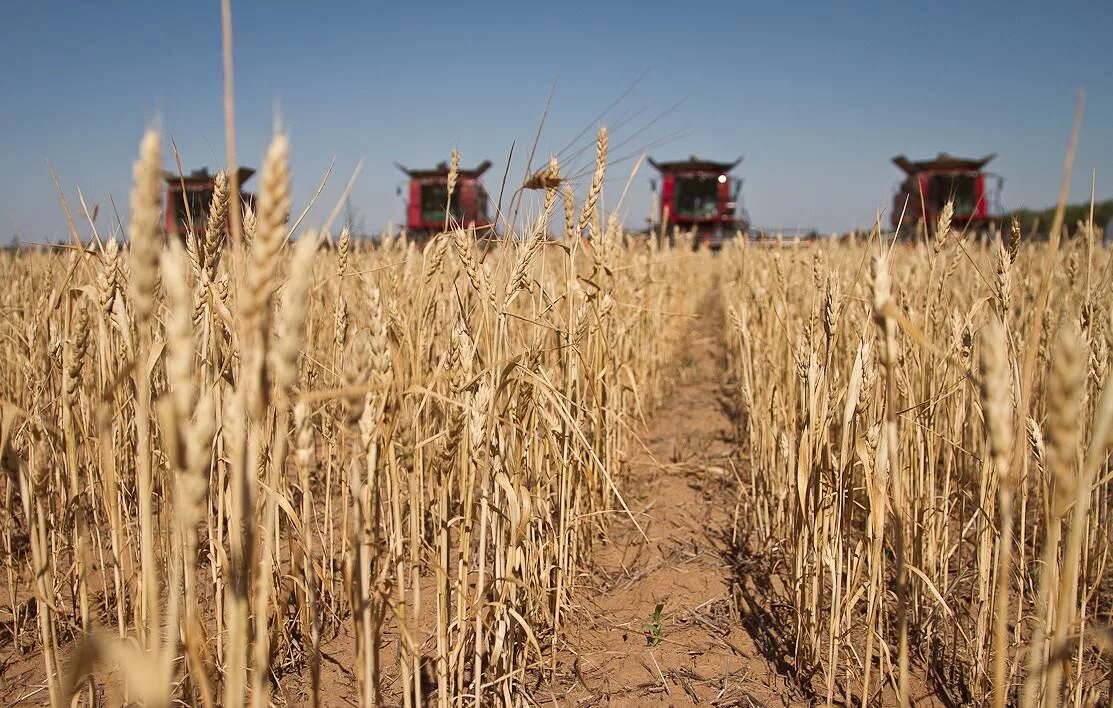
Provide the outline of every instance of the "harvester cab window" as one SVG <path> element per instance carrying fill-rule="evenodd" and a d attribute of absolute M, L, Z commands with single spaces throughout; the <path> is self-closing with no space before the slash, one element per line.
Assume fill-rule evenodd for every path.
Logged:
<path fill-rule="evenodd" d="M 445 218 L 445 208 L 448 197 L 447 184 L 425 184 L 421 190 L 421 212 L 423 220 L 429 222 L 443 222 Z M 459 201 L 460 191 L 458 187 L 454 192 L 451 207 L 452 217 L 459 221 L 461 213 Z"/>
<path fill-rule="evenodd" d="M 718 181 L 716 176 L 695 176 L 677 179 L 676 194 L 676 212 L 677 216 L 693 218 L 703 218 L 717 216 L 719 203 L 718 194 Z"/>
<path fill-rule="evenodd" d="M 931 194 L 933 203 L 937 210 L 941 210 L 947 202 L 953 200 L 954 213 L 961 215 L 974 213 L 977 207 L 976 175 L 968 173 L 948 173 L 936 175 L 932 180 Z"/>
<path fill-rule="evenodd" d="M 179 234 L 188 233 L 191 216 L 195 230 L 199 231 L 206 222 L 213 193 L 207 190 L 187 190 L 184 194 L 180 192 L 175 193 L 175 202 L 174 206 L 175 220 Z"/>

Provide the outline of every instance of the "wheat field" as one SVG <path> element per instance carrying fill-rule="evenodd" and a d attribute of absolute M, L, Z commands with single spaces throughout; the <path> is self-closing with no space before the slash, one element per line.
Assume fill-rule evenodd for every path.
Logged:
<path fill-rule="evenodd" d="M 977 240 L 940 222 L 930 238 L 892 240 L 879 234 L 791 249 L 737 240 L 718 255 L 693 251 L 684 233 L 670 246 L 624 233 L 603 195 L 608 139 L 604 129 L 596 140 L 596 169 L 580 201 L 562 183 L 556 162 L 526 197 L 536 217 L 494 245 L 452 226 L 422 244 L 391 236 L 375 244 L 291 225 L 287 136 L 277 135 L 264 158 L 258 202 L 239 222 L 226 180 L 183 243 L 167 243 L 160 232 L 163 144 L 154 130 L 143 136 L 135 164 L 126 244 L 94 233 L 82 248 L 7 252 L 0 263 L 4 371 L 0 386 L 3 591 L 0 657 L 12 701 L 61 705 L 557 705 L 561 657 L 575 650 L 598 553 L 617 526 L 643 532 L 645 517 L 627 498 L 629 462 L 677 385 L 695 320 L 711 328 L 724 347 L 721 388 L 732 410 L 735 483 L 720 505 L 735 509 L 722 562 L 730 576 L 732 623 L 753 635 L 790 704 L 922 705 L 1104 705 L 1110 700 L 1110 590 L 1106 567 L 1113 510 L 1107 453 L 1113 408 L 1109 376 L 1113 265 L 1090 228 L 1063 242 L 1023 243 L 1015 231 Z M 658 605 L 650 645 L 665 635 Z"/>
<path fill-rule="evenodd" d="M 751 523 L 738 523 L 736 552 L 747 594 L 755 595 L 758 570 L 780 561 L 785 567 L 783 587 L 771 589 L 792 611 L 781 627 L 795 671 L 827 703 L 855 696 L 864 704 L 889 681 L 902 703 L 915 681 L 928 681 L 933 693 L 950 704 L 1031 705 L 1104 705 L 1110 701 L 1108 659 L 1110 643 L 1108 439 L 1113 400 L 1107 383 L 1111 332 L 1109 289 L 1113 263 L 1085 227 L 1058 252 L 1052 244 L 1021 245 L 1015 232 L 981 247 L 942 223 L 931 241 L 880 248 L 837 245 L 806 253 L 733 251 L 724 276 L 733 378 L 738 392 L 740 439 L 746 440 L 749 466 L 739 491 L 753 508 Z"/>
<path fill-rule="evenodd" d="M 440 234 L 421 249 L 399 238 L 369 248 L 344 234 L 326 251 L 319 233 L 289 234 L 288 140 L 276 136 L 264 161 L 258 212 L 245 214 L 243 238 L 233 242 L 226 231 L 229 191 L 218 188 L 209 214 L 183 243 L 164 244 L 160 234 L 161 144 L 157 132 L 144 136 L 135 165 L 127 250 L 110 240 L 70 253 L 13 253 L 3 259 L 5 328 L 9 358 L 3 385 L 3 532 L 11 646 L 40 655 L 49 702 L 138 700 L 145 704 L 265 705 L 286 674 L 306 678 L 313 703 L 320 701 L 321 642 L 346 627 L 362 705 L 383 703 L 384 672 L 391 672 L 391 700 L 417 705 L 431 686 L 440 702 L 515 703 L 559 636 L 597 529 L 624 507 L 619 482 L 633 427 L 658 401 L 681 333 L 671 313 L 691 311 L 701 295 L 691 262 L 655 248 L 628 251 L 595 209 L 605 165 L 606 133 L 600 133 L 598 172 L 583 205 L 564 202 L 568 228 L 600 234 L 591 250 L 545 238 L 558 196 L 555 186 L 542 195 L 538 220 L 523 237 L 488 250 L 463 229 Z M 86 674 L 103 666 L 118 667 L 108 699 Z"/>

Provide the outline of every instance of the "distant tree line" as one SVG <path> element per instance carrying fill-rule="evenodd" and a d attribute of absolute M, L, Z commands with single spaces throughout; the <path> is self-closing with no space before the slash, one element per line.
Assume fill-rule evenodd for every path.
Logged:
<path fill-rule="evenodd" d="M 1023 233 L 1030 233 L 1034 231 L 1046 232 L 1053 220 L 1055 207 L 1042 210 L 1019 209 L 1006 214 L 1006 223 L 1010 222 L 1013 217 L 1018 218 Z M 1067 204 L 1064 217 L 1064 225 L 1068 232 L 1074 233 L 1079 222 L 1086 223 L 1090 216 L 1090 202 Z M 1100 202 L 1095 202 L 1093 206 L 1093 215 L 1094 225 L 1099 231 L 1107 226 L 1113 218 L 1113 199 Z"/>

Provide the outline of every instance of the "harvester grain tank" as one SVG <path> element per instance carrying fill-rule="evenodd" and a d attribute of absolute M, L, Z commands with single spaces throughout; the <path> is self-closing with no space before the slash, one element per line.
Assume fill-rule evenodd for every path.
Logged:
<path fill-rule="evenodd" d="M 934 227 L 947 201 L 953 201 L 952 224 L 957 228 L 978 230 L 997 217 L 999 193 L 1003 182 L 1003 177 L 985 172 L 984 168 L 996 155 L 991 154 L 981 158 L 962 158 L 939 152 L 936 158 L 914 162 L 900 154 L 892 160 L 906 175 L 894 195 L 891 223 L 893 227 L 914 228 L 921 220 L 929 230 Z"/>
<path fill-rule="evenodd" d="M 729 174 L 741 162 L 742 158 L 729 162 L 718 162 L 699 158 L 693 155 L 686 160 L 659 163 L 650 158 L 649 162 L 661 173 L 662 179 L 659 195 L 659 234 L 666 234 L 672 226 L 695 233 L 695 245 L 718 249 L 727 240 L 739 233 L 747 233 L 750 225 L 748 215 L 739 202 L 742 180 Z"/>
<path fill-rule="evenodd" d="M 409 177 L 406 193 L 406 224 L 409 237 L 420 240 L 443 230 L 447 222 L 448 226 L 474 227 L 480 229 L 492 226 L 488 213 L 489 196 L 480 178 L 491 166 L 491 161 L 484 161 L 473 169 L 459 169 L 456 183 L 450 203 L 448 196 L 449 165 L 443 161 L 432 169 L 410 169 L 398 163 L 394 165 Z M 446 215 L 446 206 L 450 213 Z"/>
<path fill-rule="evenodd" d="M 184 238 L 188 229 L 191 218 L 195 229 L 200 230 L 204 227 L 213 197 L 216 175 L 208 172 L 207 168 L 201 168 L 186 175 L 164 172 L 166 183 L 164 226 L 166 234 L 171 237 Z M 253 168 L 241 167 L 237 170 L 238 183 L 241 187 L 240 196 L 243 204 L 249 206 L 254 204 L 254 194 L 242 191 L 242 186 L 255 172 Z"/>

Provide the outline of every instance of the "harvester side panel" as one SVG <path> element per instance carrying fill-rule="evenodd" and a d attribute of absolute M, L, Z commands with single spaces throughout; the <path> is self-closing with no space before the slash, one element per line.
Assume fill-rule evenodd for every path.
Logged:
<path fill-rule="evenodd" d="M 731 188 L 729 180 L 724 179 L 719 182 L 717 187 L 718 205 L 718 210 L 720 218 L 726 220 L 732 219 L 734 215 L 732 207 Z"/>
<path fill-rule="evenodd" d="M 661 197 L 660 201 L 661 215 L 661 223 L 666 226 L 670 220 L 674 219 L 675 215 L 673 203 L 675 195 L 675 175 L 671 173 L 664 173 L 662 179 Z"/>
<path fill-rule="evenodd" d="M 411 231 L 421 231 L 424 227 L 421 211 L 422 199 L 421 191 L 422 186 L 419 180 L 411 179 L 409 183 L 409 198 L 407 204 L 407 228 Z"/>
<path fill-rule="evenodd" d="M 477 182 L 473 179 L 466 179 L 461 181 L 454 196 L 459 199 L 459 207 L 458 212 L 462 227 L 467 227 L 473 224 L 477 223 Z"/>

